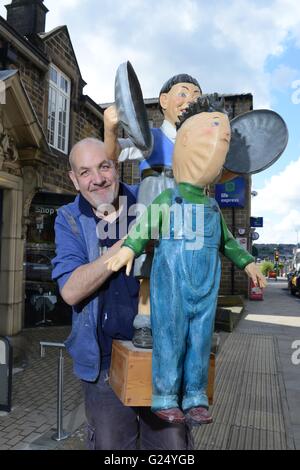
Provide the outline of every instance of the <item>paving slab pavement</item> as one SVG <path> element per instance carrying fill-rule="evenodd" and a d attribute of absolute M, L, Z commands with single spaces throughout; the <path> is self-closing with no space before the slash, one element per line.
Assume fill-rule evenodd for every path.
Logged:
<path fill-rule="evenodd" d="M 19 353 L 14 365 L 12 393 L 12 409 L 10 413 L 0 413 L 0 449 L 10 449 L 21 450 L 30 449 L 33 442 L 41 438 L 47 433 L 54 434 L 57 427 L 57 374 L 58 354 L 57 350 L 47 349 L 45 357 L 41 359 L 39 341 L 63 342 L 69 334 L 70 327 L 41 327 L 25 330 L 19 335 L 22 339 L 21 343 L 26 350 L 23 354 Z M 73 375 L 71 358 L 64 352 L 64 425 L 68 431 L 73 432 L 85 421 L 83 405 L 83 400 L 80 381 Z M 19 342 L 17 337 L 17 345 Z"/>
<path fill-rule="evenodd" d="M 250 332 L 253 334 L 264 334 L 271 335 L 276 341 L 278 352 L 278 371 L 281 375 L 284 389 L 282 393 L 285 395 L 288 411 L 288 416 L 292 428 L 292 432 L 294 439 L 295 448 L 300 449 L 299 431 L 300 423 L 300 298 L 289 293 L 286 280 L 281 279 L 277 281 L 273 280 L 269 280 L 269 285 L 265 293 L 265 300 L 260 302 L 258 301 L 248 301 L 246 305 L 246 310 L 243 321 L 237 327 L 236 332 L 245 333 Z M 298 354 L 295 348 L 296 340 L 298 343 Z M 298 364 L 294 363 L 296 358 L 298 358 Z"/>
<path fill-rule="evenodd" d="M 300 449 L 300 366 L 292 363 L 292 354 L 296 352 L 292 347 L 294 342 L 300 340 L 299 320 L 300 316 L 300 298 L 289 295 L 286 281 L 276 281 L 271 280 L 263 301 L 247 301 L 242 318 L 232 333 L 221 332 L 221 349 L 217 356 L 215 397 L 212 409 L 215 423 L 194 430 L 196 449 Z M 13 379 L 13 408 L 10 414 L 0 413 L 0 449 L 65 450 L 83 450 L 85 446 L 85 419 L 80 382 L 73 376 L 71 359 L 65 353 L 65 401 L 64 428 L 72 435 L 67 439 L 58 443 L 51 439 L 56 427 L 56 392 L 57 352 L 48 350 L 44 359 L 40 358 L 39 341 L 62 341 L 69 335 L 69 327 L 49 327 L 25 330 L 21 335 L 26 344 L 26 354 L 15 368 Z"/>

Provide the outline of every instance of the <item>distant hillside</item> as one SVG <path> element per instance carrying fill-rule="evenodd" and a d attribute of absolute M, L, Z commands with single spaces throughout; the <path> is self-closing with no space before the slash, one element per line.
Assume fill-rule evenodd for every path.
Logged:
<path fill-rule="evenodd" d="M 257 257 L 263 259 L 268 258 L 272 260 L 274 259 L 274 252 L 276 249 L 279 253 L 280 260 L 284 260 L 291 259 L 293 256 L 293 251 L 296 247 L 296 245 L 292 244 L 260 244 L 256 243 L 252 245 L 257 248 L 258 252 L 258 253 Z"/>

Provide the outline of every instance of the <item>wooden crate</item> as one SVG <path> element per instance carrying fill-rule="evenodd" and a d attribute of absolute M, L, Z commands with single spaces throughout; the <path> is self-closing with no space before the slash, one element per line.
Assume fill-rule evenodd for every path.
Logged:
<path fill-rule="evenodd" d="M 113 340 L 112 357 L 110 372 L 110 385 L 123 404 L 127 406 L 151 406 L 152 384 L 152 351 L 133 347 L 132 341 L 123 341 Z M 213 401 L 215 370 L 215 355 L 211 352 L 210 359 L 208 386 L 207 391 L 210 405 Z"/>

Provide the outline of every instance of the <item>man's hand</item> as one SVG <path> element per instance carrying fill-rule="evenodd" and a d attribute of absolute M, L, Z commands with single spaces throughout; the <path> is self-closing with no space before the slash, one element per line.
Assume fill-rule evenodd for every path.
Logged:
<path fill-rule="evenodd" d="M 117 254 L 108 259 L 105 263 L 106 264 L 108 269 L 112 271 L 116 271 L 120 270 L 123 266 L 126 266 L 126 275 L 129 276 L 130 274 L 135 254 L 133 250 L 125 246 L 121 248 Z"/>
<path fill-rule="evenodd" d="M 249 278 L 251 278 L 253 282 L 256 287 L 264 288 L 268 285 L 266 279 L 261 272 L 257 266 L 253 261 L 252 263 L 248 264 L 244 269 Z"/>

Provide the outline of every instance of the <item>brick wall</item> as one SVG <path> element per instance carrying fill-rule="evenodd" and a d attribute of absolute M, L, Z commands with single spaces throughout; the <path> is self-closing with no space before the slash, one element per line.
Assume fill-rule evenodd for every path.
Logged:
<path fill-rule="evenodd" d="M 58 64 L 61 64 L 65 70 L 67 74 L 71 72 L 72 75 L 78 76 L 78 67 L 76 59 L 74 55 L 73 49 L 68 35 L 66 29 L 60 29 L 57 33 L 45 38 L 44 42 L 47 56 L 48 55 L 49 59 L 54 61 Z"/>
<path fill-rule="evenodd" d="M 48 156 L 48 162 L 47 166 L 39 169 L 43 176 L 43 182 L 45 186 L 48 185 L 59 188 L 60 190 L 64 190 L 68 192 L 74 192 L 74 187 L 68 175 L 69 167 L 68 160 L 68 156 L 62 154 L 59 158 L 54 156 Z"/>
<path fill-rule="evenodd" d="M 153 123 L 153 127 L 160 127 L 163 121 L 163 115 L 158 108 L 158 104 L 154 104 L 156 105 L 148 105 L 147 108 L 147 113 L 150 121 L 151 120 Z"/>
<path fill-rule="evenodd" d="M 90 112 L 81 105 L 79 112 L 74 112 L 73 117 L 75 123 L 74 128 L 75 128 L 74 137 L 74 143 L 78 142 L 78 141 L 88 137 L 94 137 L 103 140 L 103 123 Z"/>
<path fill-rule="evenodd" d="M 36 113 L 39 120 L 43 127 L 45 128 L 46 123 L 45 118 L 45 105 L 47 101 L 46 98 L 48 92 L 47 79 L 47 75 L 36 67 L 28 60 L 20 55 L 18 55 L 18 61 L 15 67 L 19 70 L 22 81 L 27 93 Z"/>
<path fill-rule="evenodd" d="M 44 40 L 45 48 L 50 61 L 54 63 L 64 73 L 71 79 L 71 104 L 70 125 L 69 152 L 75 143 L 87 137 L 92 137 L 103 138 L 103 121 L 86 107 L 82 97 L 82 80 L 80 76 L 78 66 L 68 34 L 65 28 L 64 28 Z M 73 189 L 67 174 L 69 168 L 67 156 L 57 151 L 53 151 L 57 158 L 49 160 L 53 163 L 46 173 L 45 182 L 52 184 L 56 181 L 62 189 Z"/>
<path fill-rule="evenodd" d="M 67 31 L 63 28 L 43 40 L 45 47 L 45 54 L 49 61 L 54 63 L 63 72 L 71 79 L 71 103 L 70 118 L 69 151 L 75 143 L 86 137 L 95 137 L 103 139 L 103 123 L 100 117 L 87 108 L 86 102 L 82 96 L 82 89 L 83 83 L 74 54 Z M 48 71 L 42 71 L 24 56 L 19 52 L 17 52 L 17 59 L 13 67 L 19 70 L 21 79 L 30 100 L 46 135 L 47 131 L 48 87 Z M 45 153 L 40 156 L 46 165 L 38 166 L 38 170 L 43 177 L 44 184 L 50 184 L 56 187 L 60 190 L 65 190 L 69 191 L 73 189 L 67 174 L 69 168 L 68 163 L 68 157 L 64 154 L 52 148 L 52 154 Z M 17 176 L 21 176 L 21 172 L 20 163 L 4 165 L 3 169 L 8 172 Z"/>
<path fill-rule="evenodd" d="M 222 275 L 220 289 L 220 294 L 241 294 L 247 296 L 248 290 L 248 282 L 246 274 L 244 272 L 233 266 L 234 265 L 221 254 L 222 264 Z M 246 203 L 244 208 L 222 208 L 222 213 L 229 229 L 236 238 L 238 235 L 238 229 L 242 228 L 246 229 L 246 234 L 248 234 L 250 226 L 249 222 L 250 220 L 250 199 L 249 194 L 251 190 L 250 186 L 251 182 L 250 178 L 245 178 L 246 184 L 246 199 Z M 248 243 L 248 250 L 252 251 L 251 249 Z"/>

